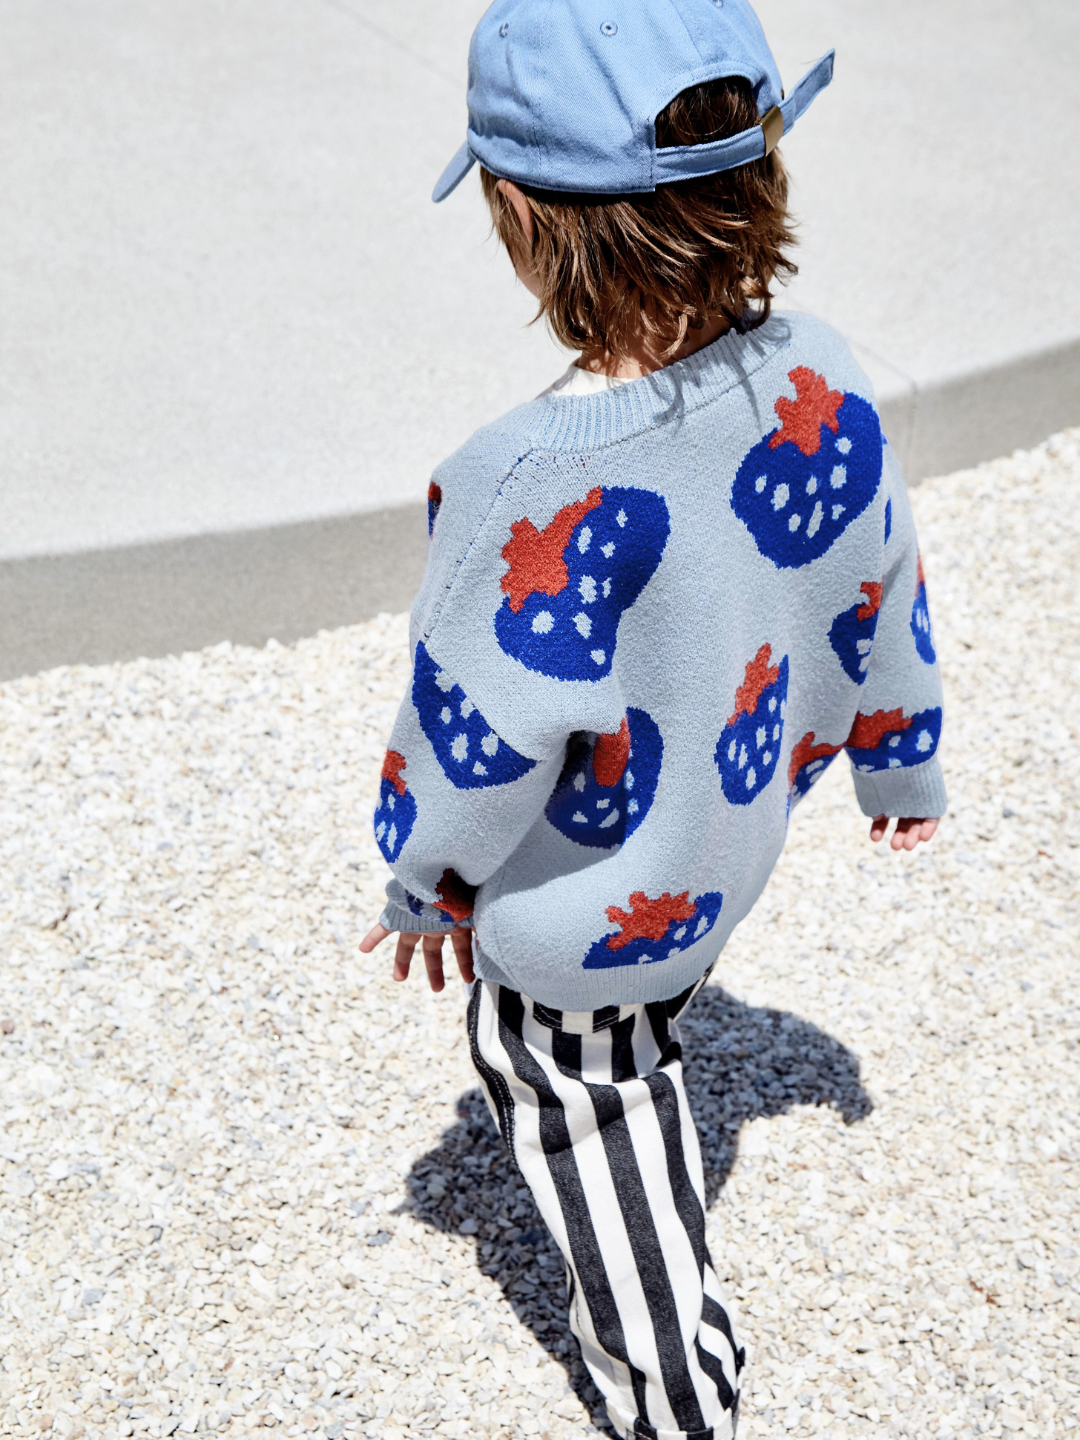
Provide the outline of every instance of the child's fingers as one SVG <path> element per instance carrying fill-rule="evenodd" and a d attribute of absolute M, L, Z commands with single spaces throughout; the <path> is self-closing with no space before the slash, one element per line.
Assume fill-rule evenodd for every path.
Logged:
<path fill-rule="evenodd" d="M 393 933 L 380 924 L 376 924 L 368 933 L 360 943 L 359 948 L 362 953 L 369 953 L 388 936 Z"/>
<path fill-rule="evenodd" d="M 430 988 L 436 993 L 441 991 L 445 984 L 443 969 L 443 960 L 442 951 L 444 935 L 440 932 L 423 935 L 422 945 L 424 961 L 427 971 Z"/>
<path fill-rule="evenodd" d="M 472 930 L 460 928 L 450 932 L 452 944 L 462 980 L 466 983 L 472 983 L 475 978 L 472 950 Z"/>
<path fill-rule="evenodd" d="M 393 977 L 397 981 L 405 981 L 408 977 L 413 955 L 417 942 L 421 939 L 420 935 L 413 933 L 400 933 L 396 950 Z"/>
<path fill-rule="evenodd" d="M 897 851 L 903 850 L 912 851 L 920 841 L 929 841 L 935 833 L 939 823 L 937 819 L 926 819 L 919 817 L 901 817 L 897 820 L 890 847 Z M 889 817 L 882 815 L 874 818 L 871 823 L 870 838 L 875 843 L 883 839 L 888 829 Z"/>
<path fill-rule="evenodd" d="M 920 817 L 903 817 L 898 819 L 892 841 L 892 848 L 898 851 L 902 849 L 912 851 L 923 840 L 929 840 L 933 835 L 937 827 L 936 819 L 924 819 Z"/>

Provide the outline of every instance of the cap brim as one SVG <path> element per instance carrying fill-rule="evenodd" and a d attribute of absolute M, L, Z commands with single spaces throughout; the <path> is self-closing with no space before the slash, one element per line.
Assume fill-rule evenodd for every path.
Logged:
<path fill-rule="evenodd" d="M 436 204 L 446 198 L 461 182 L 476 162 L 466 140 L 456 153 L 441 175 L 432 193 L 432 199 Z"/>

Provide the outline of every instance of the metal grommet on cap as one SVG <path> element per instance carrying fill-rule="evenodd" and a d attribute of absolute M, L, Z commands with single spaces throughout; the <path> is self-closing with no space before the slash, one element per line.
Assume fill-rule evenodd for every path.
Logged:
<path fill-rule="evenodd" d="M 500 26 L 498 32 L 500 37 L 504 38 L 508 35 L 509 26 L 508 22 L 504 22 Z"/>
<path fill-rule="evenodd" d="M 617 33 L 618 27 L 616 23 L 612 21 L 605 21 L 600 27 L 600 32 L 607 37 L 613 36 Z"/>

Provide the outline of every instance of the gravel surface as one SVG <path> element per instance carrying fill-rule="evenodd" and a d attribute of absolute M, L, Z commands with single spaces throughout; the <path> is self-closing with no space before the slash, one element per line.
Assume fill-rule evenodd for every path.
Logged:
<path fill-rule="evenodd" d="M 247 1435 L 268 1428 L 285 1435 L 570 1440 L 605 1423 L 564 1335 L 561 1267 L 479 1101 L 463 1040 L 461 993 L 391 985 L 388 954 L 360 957 L 356 941 L 377 913 L 384 870 L 369 832 L 376 773 L 406 671 L 404 618 L 383 618 L 287 647 L 237 648 L 96 668 L 67 668 L 0 686 L 0 1415 L 3 1436 Z M 914 495 L 947 685 L 946 765 L 953 808 L 933 846 L 907 857 L 871 845 L 839 764 L 796 816 L 787 850 L 764 898 L 733 940 L 687 1021 L 690 1095 L 704 1133 L 714 1259 L 739 1307 L 750 1356 L 742 1436 L 1054 1437 L 1080 1423 L 1078 1212 L 1077 767 L 1080 430 L 1032 452 L 923 485 Z"/>

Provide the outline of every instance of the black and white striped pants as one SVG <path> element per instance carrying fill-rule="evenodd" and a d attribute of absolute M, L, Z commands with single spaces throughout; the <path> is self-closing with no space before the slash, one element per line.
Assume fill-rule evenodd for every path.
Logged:
<path fill-rule="evenodd" d="M 472 1056 L 497 1123 L 567 1263 L 570 1324 L 614 1428 L 627 1440 L 729 1440 L 734 1435 L 743 1352 L 738 1348 L 706 1247 L 703 1175 L 697 1134 L 684 1091 L 677 1019 L 705 979 L 674 1000 L 576 1013 L 551 1010 L 511 990 L 477 981 L 467 1009 Z"/>

